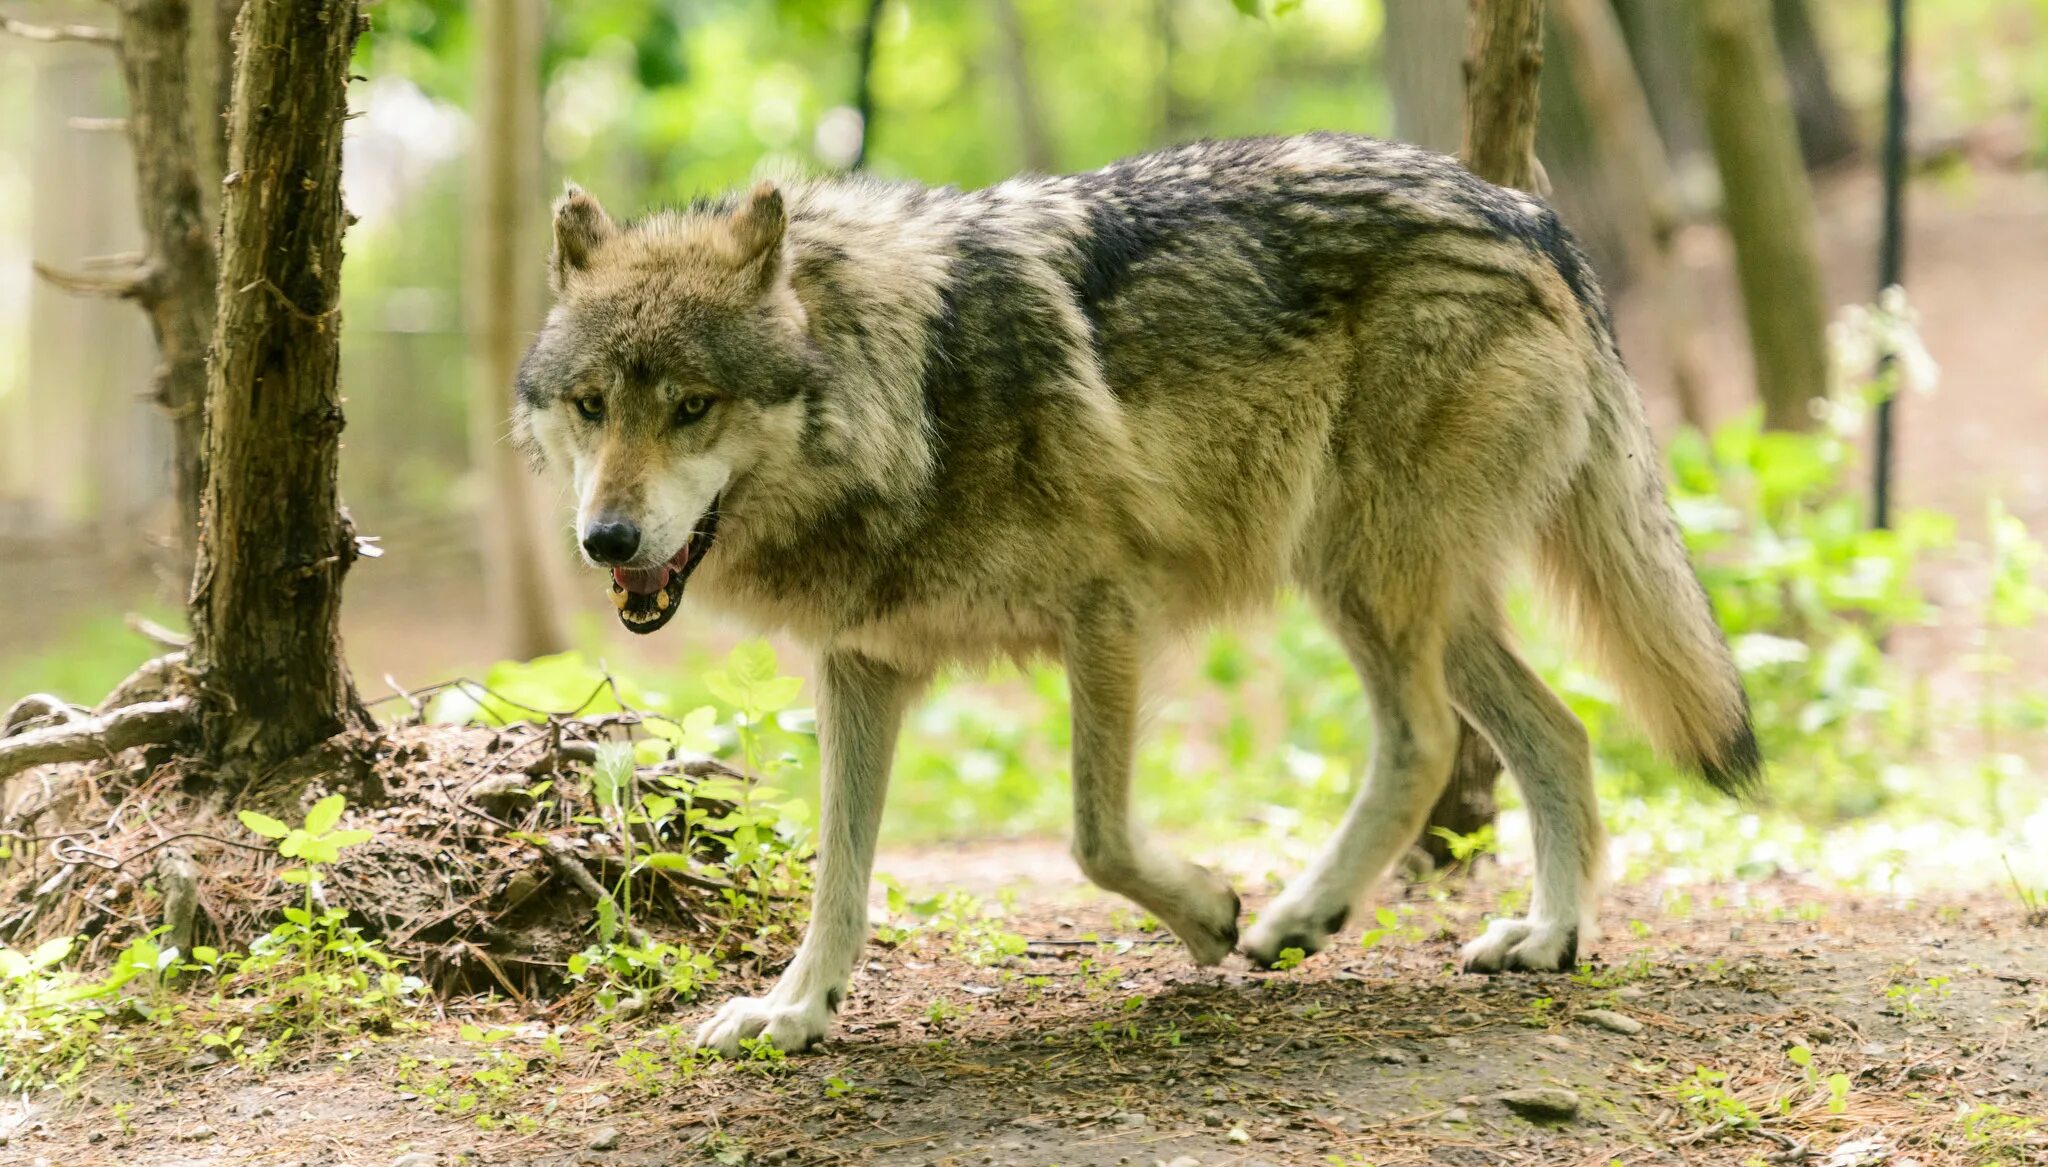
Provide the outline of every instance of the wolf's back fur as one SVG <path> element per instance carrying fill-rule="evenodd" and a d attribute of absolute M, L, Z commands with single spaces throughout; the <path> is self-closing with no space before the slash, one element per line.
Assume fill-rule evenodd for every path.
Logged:
<path fill-rule="evenodd" d="M 1246 941 L 1256 956 L 1340 923 L 1347 895 L 1412 836 L 1449 767 L 1454 704 L 1487 735 L 1531 794 L 1542 868 L 1531 922 L 1488 933 L 1476 966 L 1554 967 L 1576 950 L 1579 894 L 1598 869 L 1599 834 L 1581 728 L 1508 647 L 1499 583 L 1513 559 L 1532 549 L 1656 741 L 1724 789 L 1744 786 L 1759 767 L 1741 685 L 1665 505 L 1654 451 L 1590 267 L 1554 214 L 1534 198 L 1485 184 L 1442 155 L 1359 136 L 1321 134 L 1180 146 L 1070 177 L 1026 177 L 972 193 L 850 178 L 799 181 L 614 227 L 577 194 L 558 217 L 557 306 L 522 371 L 519 428 L 547 456 L 591 466 L 597 434 L 564 419 L 561 403 L 603 379 L 615 414 L 660 418 L 678 383 L 713 387 L 717 418 L 683 436 L 607 423 L 603 464 L 658 476 L 661 463 L 718 461 L 721 526 L 691 593 L 848 660 L 843 675 L 920 677 L 948 660 L 1053 653 L 1074 673 L 1081 853 L 1092 874 L 1160 911 L 1200 954 L 1213 951 L 1215 890 L 1182 866 L 1150 871 L 1115 833 L 1090 832 L 1090 814 L 1121 812 L 1113 778 L 1124 701 L 1150 646 L 1298 584 L 1326 616 L 1372 692 L 1377 727 L 1373 779 L 1333 845 Z"/>

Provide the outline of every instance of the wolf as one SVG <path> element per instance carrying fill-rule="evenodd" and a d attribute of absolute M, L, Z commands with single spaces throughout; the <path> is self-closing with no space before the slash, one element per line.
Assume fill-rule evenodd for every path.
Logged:
<path fill-rule="evenodd" d="M 1025 176 L 972 192 L 860 177 L 794 178 L 620 223 L 573 185 L 555 206 L 551 309 L 519 371 L 514 432 L 542 464 L 567 470 L 584 557 L 611 572 L 610 595 L 628 629 L 650 633 L 673 619 L 684 592 L 816 652 L 822 784 L 814 914 L 793 961 L 765 997 L 730 999 L 697 1031 L 698 1044 L 730 1054 L 751 1037 L 796 1051 L 826 1036 L 867 935 L 869 881 L 898 724 L 936 669 L 1006 657 L 1062 661 L 1072 693 L 1073 855 L 1087 878 L 1149 910 L 1206 966 L 1238 949 L 1258 965 L 1325 947 L 1363 891 L 1407 849 L 1448 778 L 1460 714 L 1484 735 L 1525 792 L 1536 847 L 1527 916 L 1494 920 L 1461 951 L 1470 971 L 1569 969 L 1590 941 L 1604 846 L 1584 728 L 1516 652 L 1503 615 L 1503 577 L 1528 554 L 1657 745 L 1728 793 L 1749 788 L 1761 767 L 1741 681 L 1665 502 L 1656 453 L 1590 266 L 1554 213 L 1536 198 L 1482 182 L 1449 157 L 1357 135 L 1321 134 L 1189 144 L 1067 176 Z M 1146 675 L 1164 646 L 1261 605 L 1289 584 L 1305 594 L 1347 653 L 1371 701 L 1370 770 L 1325 846 L 1240 937 L 1240 899 L 1224 879 L 1139 837 L 1128 796 Z"/>

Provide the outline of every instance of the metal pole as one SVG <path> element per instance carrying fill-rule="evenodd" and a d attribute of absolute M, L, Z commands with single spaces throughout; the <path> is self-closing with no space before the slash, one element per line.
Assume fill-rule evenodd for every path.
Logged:
<path fill-rule="evenodd" d="M 1889 0 L 1891 31 L 1888 90 L 1883 155 L 1883 212 L 1877 283 L 1880 294 L 1902 281 L 1903 249 L 1903 209 L 1905 166 L 1905 131 L 1907 116 L 1905 68 L 1907 31 L 1906 0 Z M 1890 525 L 1895 393 L 1889 393 L 1877 406 L 1874 433 L 1873 468 L 1873 523 L 1880 530 Z M 1888 375 L 1893 367 L 1892 353 L 1884 353 L 1880 367 L 1880 376 Z"/>

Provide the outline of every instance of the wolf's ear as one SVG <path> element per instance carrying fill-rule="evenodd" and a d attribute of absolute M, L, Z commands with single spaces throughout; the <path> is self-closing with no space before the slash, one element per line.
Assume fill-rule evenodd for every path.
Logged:
<path fill-rule="evenodd" d="M 742 270 L 758 268 L 753 274 L 756 288 L 764 291 L 780 272 L 782 264 L 782 245 L 787 225 L 787 217 L 782 195 L 773 182 L 764 180 L 755 187 L 731 216 L 727 228 L 734 259 Z"/>
<path fill-rule="evenodd" d="M 551 282 L 557 294 L 573 274 L 588 268 L 593 254 L 616 230 L 612 221 L 595 198 L 571 183 L 554 207 L 554 245 L 550 266 Z"/>

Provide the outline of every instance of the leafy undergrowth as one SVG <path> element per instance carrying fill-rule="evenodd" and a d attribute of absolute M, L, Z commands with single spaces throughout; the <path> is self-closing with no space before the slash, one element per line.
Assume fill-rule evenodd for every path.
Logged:
<path fill-rule="evenodd" d="M 869 949 L 836 1038 L 820 1053 L 786 1057 L 766 1048 L 726 1063 L 688 1051 L 690 1025 L 710 1006 L 574 1016 L 505 998 L 453 1000 L 392 1033 L 329 1034 L 266 1066 L 201 1057 L 147 1069 L 109 1063 L 0 1123 L 13 1148 L 75 1164 L 220 1161 L 346 1163 L 657 1164 L 1190 1164 L 1816 1163 L 1940 1167 L 2037 1163 L 2048 1154 L 2048 939 L 2007 900 L 1873 906 L 1780 878 L 1750 884 L 1626 889 L 1610 907 L 1614 936 L 1575 974 L 1484 979 L 1453 971 L 1454 941 L 1475 931 L 1509 879 L 1413 887 L 1368 926 L 1286 973 L 1196 970 L 1153 922 L 1059 879 L 1015 880 L 1008 872 L 1057 868 L 1055 844 L 1015 845 L 894 857 L 902 888 L 931 871 L 986 873 L 985 882 L 882 891 L 876 908 L 889 922 Z M 1569 1090 L 1572 1116 L 1528 1119 L 1503 1099 L 1530 1090 Z M 983 893 L 996 884 L 1014 890 L 1007 904 Z M 736 977 L 718 992 L 756 989 Z"/>
<path fill-rule="evenodd" d="M 416 716 L 330 744 L 308 786 L 243 792 L 250 807 L 225 818 L 179 760 L 136 754 L 99 766 L 52 769 L 42 799 L 14 817 L 43 833 L 15 831 L 0 864 L 0 1080 L 15 1091 L 67 1086 L 98 1067 L 232 1061 L 261 1070 L 354 1036 L 415 1030 L 442 1000 L 488 990 L 522 1002 L 544 997 L 555 1016 L 632 1016 L 673 1000 L 690 1001 L 720 976 L 748 976 L 788 956 L 808 891 L 809 805 L 764 780 L 785 765 L 763 723 L 800 691 L 762 645 L 738 649 L 713 683 L 730 702 L 672 718 L 619 704 L 576 718 L 524 706 L 518 695 L 463 681 L 411 700 Z"/>

